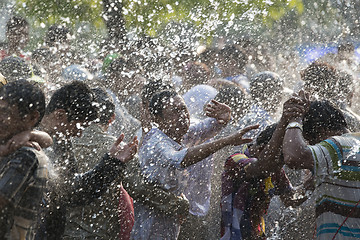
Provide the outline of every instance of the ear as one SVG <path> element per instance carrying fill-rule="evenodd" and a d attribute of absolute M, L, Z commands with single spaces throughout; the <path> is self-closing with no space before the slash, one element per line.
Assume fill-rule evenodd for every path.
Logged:
<path fill-rule="evenodd" d="M 28 114 L 24 117 L 24 121 L 29 128 L 30 129 L 34 128 L 35 126 L 39 121 L 40 117 L 40 113 L 38 111 L 34 111 Z"/>
<path fill-rule="evenodd" d="M 109 120 L 108 123 L 110 125 L 114 122 L 116 117 L 115 114 L 115 112 Z"/>
<path fill-rule="evenodd" d="M 58 120 L 62 121 L 67 120 L 67 112 L 63 109 L 56 109 L 53 113 L 54 116 L 56 120 Z"/>

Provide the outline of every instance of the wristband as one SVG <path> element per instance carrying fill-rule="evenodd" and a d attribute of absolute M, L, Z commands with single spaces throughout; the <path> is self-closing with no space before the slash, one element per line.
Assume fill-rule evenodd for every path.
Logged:
<path fill-rule="evenodd" d="M 292 128 L 297 128 L 301 130 L 302 132 L 303 130 L 303 125 L 298 122 L 290 122 L 287 126 L 285 130 Z"/>

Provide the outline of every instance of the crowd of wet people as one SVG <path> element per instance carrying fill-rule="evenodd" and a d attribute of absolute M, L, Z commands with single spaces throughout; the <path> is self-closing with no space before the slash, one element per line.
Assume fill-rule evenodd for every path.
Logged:
<path fill-rule="evenodd" d="M 295 229 L 296 236 L 279 237 L 279 239 L 358 239 L 360 235 L 360 117 L 353 111 L 358 73 L 357 64 L 354 58 L 354 46 L 350 43 L 340 44 L 337 54 L 327 55 L 307 66 L 296 76 L 280 69 L 285 64 L 290 65 L 291 57 L 280 63 L 270 57 L 270 48 L 243 39 L 219 48 L 213 47 L 181 52 L 178 48 L 172 56 L 145 36 L 141 41 L 124 40 L 117 43 L 104 41 L 101 52 L 94 56 L 84 56 L 71 47 L 72 33 L 66 26 L 53 25 L 47 31 L 43 45 L 31 52 L 24 51 L 29 39 L 29 24 L 23 17 L 13 16 L 8 21 L 6 27 L 7 43 L 0 53 L 0 239 L 247 239 L 266 239 L 269 234 L 265 227 L 278 220 L 267 216 L 271 200 L 276 194 L 285 206 L 300 207 L 305 204 L 311 212 L 309 219 Z"/>

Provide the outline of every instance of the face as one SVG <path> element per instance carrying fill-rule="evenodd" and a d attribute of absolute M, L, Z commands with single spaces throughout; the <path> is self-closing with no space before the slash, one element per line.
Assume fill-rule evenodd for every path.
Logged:
<path fill-rule="evenodd" d="M 20 115 L 16 106 L 12 106 L 7 103 L 6 101 L 2 100 L 0 100 L 0 143 L 4 143 L 16 134 L 26 130 L 29 130 L 29 127 L 25 118 L 21 116 Z"/>
<path fill-rule="evenodd" d="M 29 27 L 27 26 L 23 27 L 16 27 L 7 32 L 7 36 L 9 43 L 16 44 L 20 47 L 18 48 L 23 48 L 28 44 L 29 38 Z"/>
<path fill-rule="evenodd" d="M 171 98 L 164 106 L 162 113 L 162 117 L 158 117 L 159 120 L 158 123 L 163 131 L 168 135 L 179 140 L 186 134 L 189 128 L 190 124 L 190 115 L 183 99 L 181 96 L 177 95 L 177 96 Z"/>
<path fill-rule="evenodd" d="M 68 139 L 72 137 L 79 137 L 81 136 L 84 129 L 88 126 L 88 122 L 86 122 L 78 120 L 74 120 L 68 121 L 68 116 L 64 109 L 58 109 L 53 112 L 50 120 L 52 123 L 50 129 L 51 127 L 52 134 L 55 134 L 66 139 Z"/>

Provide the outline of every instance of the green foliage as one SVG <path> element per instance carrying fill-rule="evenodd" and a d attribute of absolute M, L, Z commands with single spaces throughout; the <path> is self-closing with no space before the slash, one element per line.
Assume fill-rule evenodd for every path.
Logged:
<path fill-rule="evenodd" d="M 289 11 L 294 11 L 301 14 L 304 8 L 302 0 L 176 0 L 123 0 L 124 5 L 123 12 L 128 28 L 135 29 L 139 32 L 148 34 L 153 36 L 157 34 L 160 29 L 169 22 L 187 22 L 195 26 L 206 35 L 210 35 L 215 29 L 212 23 L 217 23 L 232 22 L 237 19 L 246 18 L 252 21 L 257 20 L 268 25 L 280 19 Z M 101 0 L 16 0 L 16 9 L 27 16 L 35 17 L 36 21 L 35 24 L 43 23 L 47 25 L 55 23 L 75 23 L 81 21 L 87 21 L 93 24 L 97 27 L 103 27 L 102 17 L 102 4 Z"/>

